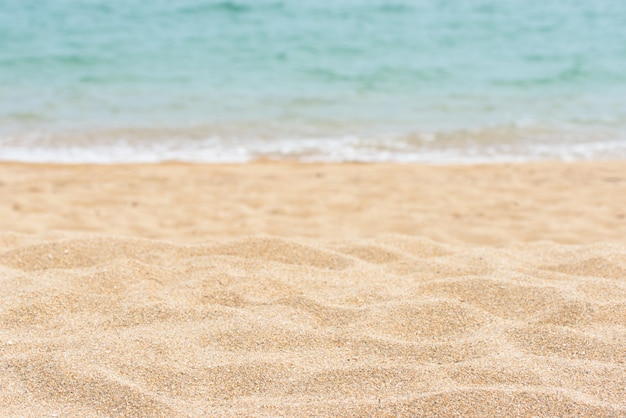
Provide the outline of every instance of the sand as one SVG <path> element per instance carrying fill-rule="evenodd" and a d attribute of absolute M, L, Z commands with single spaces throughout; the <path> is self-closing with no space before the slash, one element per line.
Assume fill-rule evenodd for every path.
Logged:
<path fill-rule="evenodd" d="M 0 164 L 0 417 L 210 416 L 569 416 L 626 417 L 626 161 L 442 167 L 409 165 L 256 163 L 243 165 L 201 165 L 179 164 L 96 166 Z"/>

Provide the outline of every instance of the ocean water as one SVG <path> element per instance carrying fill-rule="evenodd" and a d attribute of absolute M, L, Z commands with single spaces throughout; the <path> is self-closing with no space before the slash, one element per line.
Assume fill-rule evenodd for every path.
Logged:
<path fill-rule="evenodd" d="M 79 162 L 187 161 L 236 162 L 258 159 L 287 159 L 307 161 L 392 161 L 429 163 L 617 158 L 626 158 L 626 0 L 617 0 L 197 0 L 0 0 L 0 160 Z"/>

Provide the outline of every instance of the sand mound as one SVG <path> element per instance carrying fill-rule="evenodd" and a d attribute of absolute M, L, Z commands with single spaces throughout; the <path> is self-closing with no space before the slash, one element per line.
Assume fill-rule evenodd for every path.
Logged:
<path fill-rule="evenodd" d="M 0 164 L 0 416 L 132 417 L 275 416 L 493 416 L 626 417 L 626 163 L 618 161 L 568 164 L 546 163 L 453 167 L 371 164 L 254 164 L 234 166 L 177 164 L 98 166 Z"/>
<path fill-rule="evenodd" d="M 442 244 L 422 238 L 388 235 L 380 238 L 333 241 L 256 237 L 188 245 L 153 240 L 65 234 L 43 237 L 0 233 L 0 404 L 6 416 L 319 416 L 626 416 L 626 248 L 620 244 L 560 245 L 551 243 L 517 244 L 500 248 L 472 245 Z"/>

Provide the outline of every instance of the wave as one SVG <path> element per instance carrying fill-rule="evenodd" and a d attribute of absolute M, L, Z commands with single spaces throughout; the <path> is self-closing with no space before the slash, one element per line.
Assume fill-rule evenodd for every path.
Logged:
<path fill-rule="evenodd" d="M 221 1 L 217 2 L 207 2 L 185 6 L 177 9 L 177 13 L 185 15 L 194 15 L 210 13 L 220 13 L 230 15 L 237 15 L 262 10 L 278 10 L 283 7 L 283 3 L 279 2 L 273 2 L 264 4 L 259 2 L 226 1 Z"/>
<path fill-rule="evenodd" d="M 100 163 L 158 162 L 171 160 L 210 163 L 240 163 L 258 160 L 284 160 L 308 162 L 387 162 L 444 164 L 453 163 L 517 162 L 548 159 L 556 160 L 619 159 L 626 158 L 626 134 L 622 131 L 609 130 L 556 129 L 534 126 L 494 126 L 472 129 L 369 134 L 320 132 L 306 134 L 297 132 L 264 130 L 253 125 L 236 128 L 231 126 L 207 126 L 188 128 L 144 128 L 7 134 L 0 136 L 0 160 L 35 162 Z"/>

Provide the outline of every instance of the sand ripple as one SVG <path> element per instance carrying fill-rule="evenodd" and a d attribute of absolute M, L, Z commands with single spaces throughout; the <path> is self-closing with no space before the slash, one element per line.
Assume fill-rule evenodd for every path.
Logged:
<path fill-rule="evenodd" d="M 548 243 L 518 244 L 502 248 L 441 244 L 422 238 L 389 235 L 378 239 L 331 242 L 262 237 L 188 245 L 159 241 L 98 236 L 59 235 L 42 237 L 0 233 L 0 402 L 4 416 L 277 416 L 626 416 L 626 248 L 617 244 L 571 246 Z"/>

